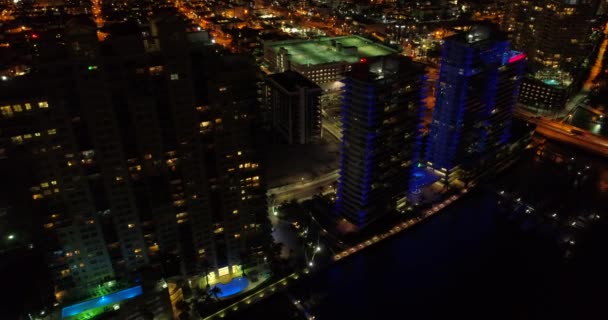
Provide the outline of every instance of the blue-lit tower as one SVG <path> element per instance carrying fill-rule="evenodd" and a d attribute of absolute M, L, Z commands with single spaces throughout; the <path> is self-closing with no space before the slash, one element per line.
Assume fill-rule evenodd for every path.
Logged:
<path fill-rule="evenodd" d="M 339 215 L 359 227 L 364 227 L 383 214 L 395 209 L 400 199 L 404 199 L 408 190 L 409 172 L 415 143 L 419 109 L 422 103 L 420 92 L 424 75 L 424 67 L 404 57 L 394 56 L 373 59 L 362 59 L 360 63 L 353 65 L 351 71 L 347 73 L 344 82 L 343 105 L 342 112 L 343 134 L 340 176 L 338 187 L 336 210 Z"/>
<path fill-rule="evenodd" d="M 436 93 L 436 104 L 433 115 L 426 153 L 427 165 L 445 178 L 445 182 L 450 184 L 457 180 L 472 180 L 482 170 L 492 163 L 493 154 L 509 140 L 513 109 L 515 105 L 525 59 L 524 54 L 510 50 L 508 41 L 505 34 L 499 31 L 493 26 L 473 26 L 469 31 L 446 38 L 444 43 L 440 70 Z"/>

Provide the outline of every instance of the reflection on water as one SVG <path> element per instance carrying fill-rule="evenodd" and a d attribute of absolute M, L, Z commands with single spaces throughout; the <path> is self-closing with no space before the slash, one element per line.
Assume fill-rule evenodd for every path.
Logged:
<path fill-rule="evenodd" d="M 523 202 L 534 204 L 536 212 L 523 210 L 521 214 L 559 214 L 565 221 L 588 212 L 608 212 L 608 167 L 605 160 L 587 156 L 558 145 L 545 145 L 542 158 L 532 150 L 513 168 L 490 185 L 483 186 L 440 214 L 412 229 L 344 260 L 314 275 L 289 291 L 288 297 L 301 300 L 304 307 L 319 319 L 431 319 L 440 318 L 493 319 L 596 319 L 603 302 L 603 290 L 608 284 L 607 267 L 604 244 L 608 243 L 608 215 L 586 228 L 569 228 L 577 237 L 576 244 L 569 244 L 574 255 L 564 260 L 562 248 L 552 236 L 546 236 L 544 225 L 549 219 L 540 219 L 536 227 L 526 228 L 501 214 L 499 192 L 504 188 Z M 273 314 L 274 310 L 281 310 L 270 303 L 263 303 L 240 315 L 239 319 L 255 319 L 261 315 L 288 319 L 287 314 Z M 560 236 L 565 224 L 559 224 L 551 231 Z"/>

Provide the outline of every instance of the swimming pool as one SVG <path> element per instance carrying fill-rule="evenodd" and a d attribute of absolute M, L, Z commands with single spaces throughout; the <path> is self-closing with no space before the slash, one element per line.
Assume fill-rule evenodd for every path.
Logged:
<path fill-rule="evenodd" d="M 231 296 L 239 293 L 243 291 L 249 284 L 247 278 L 243 277 L 236 277 L 238 278 L 233 278 L 230 282 L 226 283 L 218 283 L 212 287 L 217 287 L 222 291 L 216 296 L 219 298 L 223 298 Z"/>
<path fill-rule="evenodd" d="M 542 81 L 545 83 L 545 84 L 555 86 L 560 84 L 560 82 L 558 80 L 554 79 L 546 79 Z"/>
<path fill-rule="evenodd" d="M 65 307 L 62 310 L 62 318 L 65 318 L 77 315 L 88 310 L 98 308 L 117 303 L 121 301 L 133 298 L 142 294 L 142 286 L 136 286 L 130 288 L 89 300 Z"/>

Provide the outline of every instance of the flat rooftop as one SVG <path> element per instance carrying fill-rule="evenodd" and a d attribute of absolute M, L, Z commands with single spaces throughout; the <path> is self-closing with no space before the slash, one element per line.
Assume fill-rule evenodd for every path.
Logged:
<path fill-rule="evenodd" d="M 276 53 L 281 48 L 285 48 L 291 56 L 291 61 L 300 65 L 315 65 L 338 62 L 357 63 L 361 57 L 370 57 L 383 56 L 397 53 L 397 50 L 356 35 L 351 36 L 329 37 L 322 37 L 310 40 L 293 40 L 274 42 L 264 45 L 273 49 Z M 343 48 L 356 47 L 356 51 L 347 49 L 339 50 L 337 44 L 341 44 Z M 336 45 L 333 45 L 334 41 Z"/>

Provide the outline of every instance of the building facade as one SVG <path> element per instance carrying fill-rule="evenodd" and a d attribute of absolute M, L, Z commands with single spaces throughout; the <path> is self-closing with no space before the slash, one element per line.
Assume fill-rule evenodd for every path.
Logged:
<path fill-rule="evenodd" d="M 342 80 L 344 73 L 350 70 L 352 64 L 358 63 L 361 58 L 378 57 L 398 53 L 395 50 L 359 36 L 354 35 L 350 36 L 319 38 L 312 40 L 295 40 L 264 43 L 264 60 L 271 72 L 282 72 L 288 70 L 296 71 L 320 86 L 326 87 Z"/>
<path fill-rule="evenodd" d="M 572 90 L 572 80 L 566 72 L 566 79 L 557 77 L 543 78 L 538 77 L 543 73 L 537 72 L 535 77 L 524 77 L 521 84 L 518 98 L 518 102 L 527 108 L 542 113 L 546 113 L 559 112 L 563 109 Z"/>
<path fill-rule="evenodd" d="M 509 2 L 509 7 L 504 20 L 503 29 L 509 33 L 515 50 L 526 52 L 529 56 L 530 61 L 537 69 L 548 68 L 555 68 L 570 72 L 578 69 L 589 51 L 589 37 L 591 33 L 591 22 L 597 12 L 599 4 L 599 0 L 544 0 L 538 1 L 516 0 Z"/>
<path fill-rule="evenodd" d="M 391 56 L 377 59 L 363 59 L 345 76 L 342 112 L 343 133 L 340 174 L 337 193 L 336 211 L 339 215 L 358 227 L 364 227 L 384 214 L 395 209 L 399 200 L 405 197 L 408 189 L 408 177 L 416 136 L 419 114 L 422 103 L 421 88 L 423 84 L 424 67 L 404 57 Z"/>
<path fill-rule="evenodd" d="M 426 153 L 427 165 L 443 176 L 448 184 L 457 179 L 466 179 L 481 167 L 476 162 L 506 143 L 510 137 L 511 122 L 526 54 L 510 51 L 506 35 L 491 26 L 475 26 L 470 31 L 452 36 L 445 39 L 439 76 L 436 93 L 436 103 L 431 124 Z"/>
<path fill-rule="evenodd" d="M 270 111 L 271 115 L 273 129 L 283 137 L 283 140 L 290 144 L 307 144 L 321 137 L 321 121 L 320 98 L 322 90 L 318 85 L 294 71 L 286 71 L 286 72 L 269 75 L 267 78 L 265 88 L 265 95 L 266 109 Z"/>
<path fill-rule="evenodd" d="M 87 19 L 70 20 L 62 31 L 62 42 L 56 41 L 55 34 L 41 35 L 39 63 L 31 75 L 2 83 L 0 90 L 2 165 L 10 168 L 14 177 L 5 181 L 19 190 L 15 204 L 35 220 L 43 232 L 38 241 L 45 249 L 58 301 L 80 299 L 93 296 L 100 285 L 112 286 L 116 282 L 131 282 L 135 271 L 150 264 L 165 272 L 171 267 L 183 274 L 199 273 L 207 269 L 215 274 L 232 273 L 236 266 L 261 253 L 268 246 L 269 232 L 262 168 L 252 145 L 251 133 L 257 96 L 251 76 L 253 64 L 231 55 L 221 55 L 201 44 L 192 42 L 193 37 L 185 32 L 185 23 L 174 16 L 159 16 L 141 24 L 127 23 L 113 25 L 105 42 L 97 39 L 97 27 Z M 195 63 L 201 56 L 224 69 L 206 68 L 214 72 L 199 72 Z M 168 257 L 177 257 L 178 265 L 166 265 Z"/>

